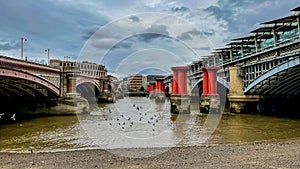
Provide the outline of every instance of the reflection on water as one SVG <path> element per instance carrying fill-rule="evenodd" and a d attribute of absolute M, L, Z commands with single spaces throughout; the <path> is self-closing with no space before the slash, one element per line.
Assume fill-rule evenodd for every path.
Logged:
<path fill-rule="evenodd" d="M 116 102 L 115 104 L 99 105 L 89 114 L 76 116 L 57 116 L 43 117 L 27 120 L 12 124 L 0 125 L 0 151 L 27 151 L 31 146 L 38 151 L 61 150 L 83 148 L 104 148 L 109 149 L 113 148 L 136 147 L 165 147 L 176 146 L 197 145 L 205 143 L 213 143 L 217 144 L 228 143 L 240 143 L 273 139 L 283 139 L 300 137 L 300 119 L 279 118 L 259 115 L 197 115 L 193 112 L 189 114 L 171 115 L 169 109 L 170 107 L 168 101 L 164 104 L 156 104 L 152 101 L 146 98 L 125 98 Z"/>

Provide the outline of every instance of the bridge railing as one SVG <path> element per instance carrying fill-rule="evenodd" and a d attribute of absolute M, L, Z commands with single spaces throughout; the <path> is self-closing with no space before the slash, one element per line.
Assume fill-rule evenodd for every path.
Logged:
<path fill-rule="evenodd" d="M 269 52 L 273 52 L 274 50 L 278 50 L 278 49 L 286 47 L 292 44 L 300 42 L 299 36 L 298 35 L 291 38 L 280 41 L 274 45 L 274 44 L 267 47 L 261 48 L 256 51 L 251 52 L 247 53 L 244 53 L 244 56 L 240 55 L 236 55 L 231 58 L 229 56 L 228 59 L 224 60 L 220 59 L 222 60 L 219 62 L 215 62 L 216 64 L 216 66 L 224 66 L 233 64 L 244 60 L 248 60 L 252 58 L 259 57 L 259 55 L 263 55 Z"/>

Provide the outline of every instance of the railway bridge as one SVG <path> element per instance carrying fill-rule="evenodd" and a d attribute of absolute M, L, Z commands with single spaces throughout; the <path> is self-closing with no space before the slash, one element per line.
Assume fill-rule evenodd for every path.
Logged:
<path fill-rule="evenodd" d="M 173 87 L 174 98 L 179 95 L 184 96 L 188 95 L 200 103 L 200 112 L 217 111 L 219 112 L 223 105 L 227 104 L 231 112 L 240 113 L 263 112 L 261 111 L 272 112 L 289 111 L 293 108 L 297 109 L 297 101 L 300 97 L 300 21 L 300 7 L 291 10 L 293 14 L 285 17 L 262 23 L 260 27 L 250 32 L 249 36 L 232 39 L 225 47 L 214 49 L 209 56 L 202 56 L 200 60 L 194 62 L 184 68 L 181 67 L 179 73 L 177 68 L 172 68 L 173 72 L 172 82 L 164 85 Z M 187 85 L 183 85 L 182 81 L 187 81 Z M 178 93 L 178 84 L 181 89 Z M 182 108 L 185 110 L 189 108 Z"/>
<path fill-rule="evenodd" d="M 0 56 L 0 102 L 3 112 L 15 111 L 22 112 L 22 110 L 19 110 L 19 106 L 26 109 L 25 113 L 34 112 L 39 108 L 39 113 L 62 114 L 74 114 L 88 111 L 89 105 L 99 101 L 103 95 L 107 96 L 108 101 L 113 101 L 110 84 L 112 82 L 107 77 L 107 71 L 105 67 L 94 63 L 84 62 L 76 62 L 55 60 L 51 60 L 49 65 L 45 65 L 5 56 Z"/>

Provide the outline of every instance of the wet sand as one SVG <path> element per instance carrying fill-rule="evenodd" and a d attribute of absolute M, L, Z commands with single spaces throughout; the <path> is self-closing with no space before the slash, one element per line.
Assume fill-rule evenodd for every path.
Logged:
<path fill-rule="evenodd" d="M 113 154 L 109 151 L 98 149 L 100 150 L 82 150 L 58 152 L 43 152 L 23 153 L 0 153 L 0 168 L 7 169 L 37 168 L 50 169 L 60 169 L 101 168 L 123 168 L 127 169 L 144 168 L 176 168 L 180 169 L 185 168 L 239 168 L 272 168 L 276 169 L 283 168 L 300 168 L 300 138 L 296 139 L 290 140 L 278 140 L 241 144 L 229 144 L 209 145 L 171 148 L 164 152 L 164 153 L 146 158 L 130 158 L 118 155 L 119 154 L 136 155 L 136 157 L 145 153 L 156 152 L 157 148 L 141 149 L 116 149 Z"/>

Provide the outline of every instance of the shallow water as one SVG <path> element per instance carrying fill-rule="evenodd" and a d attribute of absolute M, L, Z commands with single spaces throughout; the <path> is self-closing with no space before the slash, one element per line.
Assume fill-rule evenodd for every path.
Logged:
<path fill-rule="evenodd" d="M 0 151 L 26 152 L 31 147 L 38 151 L 52 151 L 67 150 L 83 148 L 102 148 L 106 149 L 121 148 L 144 147 L 163 147 L 184 146 L 206 144 L 242 143 L 265 140 L 278 139 L 287 139 L 300 137 L 300 119 L 294 119 L 257 115 L 216 115 L 214 114 L 196 115 L 198 111 L 194 110 L 191 114 L 170 115 L 170 106 L 167 101 L 163 104 L 156 104 L 152 101 L 146 98 L 132 98 L 119 99 L 115 104 L 97 105 L 90 114 L 74 116 L 55 116 L 34 118 L 21 121 L 11 124 L 0 125 Z"/>

